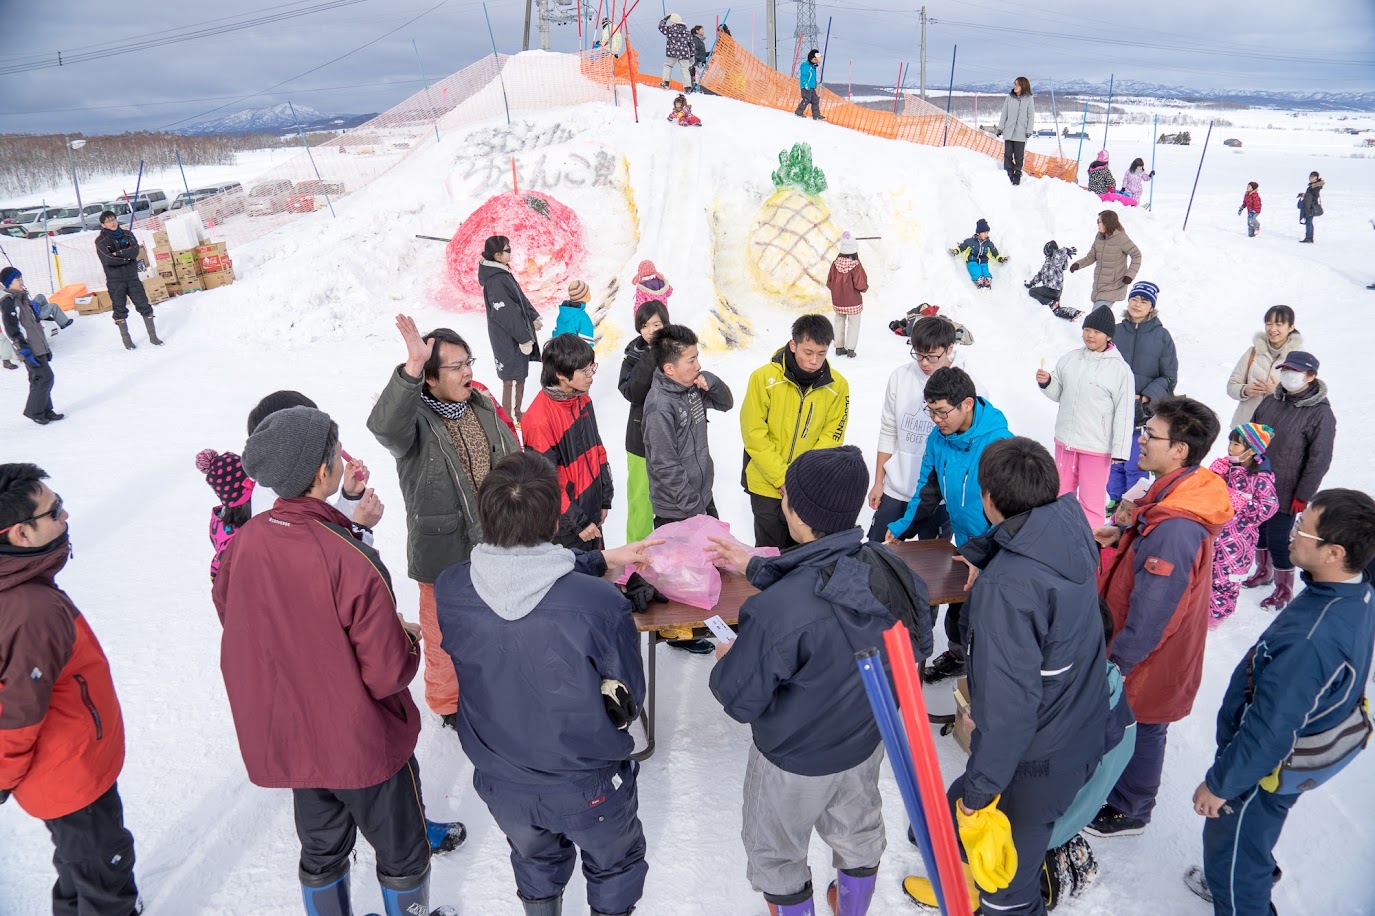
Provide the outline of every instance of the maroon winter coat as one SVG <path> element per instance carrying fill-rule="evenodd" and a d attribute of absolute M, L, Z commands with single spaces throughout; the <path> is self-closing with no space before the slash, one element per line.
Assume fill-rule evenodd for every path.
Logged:
<path fill-rule="evenodd" d="M 851 315 L 860 314 L 863 310 L 863 294 L 868 288 L 867 276 L 858 259 L 842 255 L 836 258 L 829 271 L 827 282 L 832 298 L 834 311 L 842 315 Z"/>
<path fill-rule="evenodd" d="M 221 667 L 245 765 L 252 783 L 269 788 L 357 789 L 377 785 L 395 774 L 414 752 L 420 726 L 419 713 L 407 687 L 418 669 L 419 653 L 400 623 L 388 573 L 375 551 L 352 536 L 348 519 L 324 501 L 305 497 L 281 500 L 243 526 L 225 553 L 212 595 L 223 627 Z"/>

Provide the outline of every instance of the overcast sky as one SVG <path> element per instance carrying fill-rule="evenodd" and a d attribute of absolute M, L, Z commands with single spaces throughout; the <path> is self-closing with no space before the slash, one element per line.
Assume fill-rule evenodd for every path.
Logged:
<path fill-rule="evenodd" d="M 330 114 L 384 111 L 421 87 L 413 39 L 430 80 L 462 68 L 491 51 L 481 2 L 441 0 L 246 0 L 237 14 L 229 3 L 195 0 L 112 3 L 107 0 L 0 0 L 0 29 L 5 37 L 0 72 L 0 131 L 8 133 L 78 131 L 97 133 L 182 126 L 219 105 L 212 117 L 289 100 Z M 928 84 L 946 84 L 953 45 L 959 44 L 955 83 L 1002 81 L 1023 73 L 1039 85 L 1051 80 L 1119 78 L 1191 87 L 1375 91 L 1375 0 L 1155 0 L 1106 3 L 1000 0 L 928 2 Z M 898 0 L 816 0 L 820 31 L 833 16 L 826 82 L 844 83 L 852 60 L 855 81 L 893 84 L 900 61 L 913 62 L 911 85 L 916 83 L 919 35 L 917 14 Z M 220 35 L 55 66 L 59 50 L 65 57 L 173 37 L 181 27 L 213 28 L 332 3 L 334 8 Z M 523 0 L 488 0 L 492 26 L 501 53 L 520 51 Z M 648 62 L 663 53 L 657 29 L 662 0 L 643 0 L 631 16 L 631 36 Z M 735 37 L 763 54 L 765 3 L 734 4 L 729 19 Z M 793 62 L 796 5 L 779 0 L 779 63 L 784 70 Z M 687 0 L 667 5 L 691 24 L 712 26 L 727 6 Z M 552 50 L 576 50 L 578 31 L 571 25 L 552 28 Z M 309 70 L 371 42 L 368 46 L 308 74 Z M 240 101 L 288 79 L 281 88 Z"/>

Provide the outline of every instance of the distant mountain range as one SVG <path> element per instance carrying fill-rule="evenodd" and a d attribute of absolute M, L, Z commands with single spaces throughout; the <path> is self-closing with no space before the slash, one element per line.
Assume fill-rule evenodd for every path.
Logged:
<path fill-rule="evenodd" d="M 1375 110 L 1375 92 L 1334 92 L 1289 90 L 1275 91 L 1251 89 L 1198 89 L 1164 85 L 1124 79 L 1113 83 L 1113 95 L 1124 97 L 1147 97 L 1196 102 L 1211 101 L 1231 101 L 1255 106 L 1314 109 L 1319 110 Z M 1037 84 L 1037 93 L 1046 92 L 1052 85 L 1057 95 L 1107 97 L 1109 86 L 1107 82 L 1095 83 L 1079 80 Z M 1001 93 L 1009 92 L 1011 79 L 1004 82 L 965 84 L 955 87 L 959 91 Z M 934 93 L 928 85 L 928 96 Z"/>
<path fill-rule="evenodd" d="M 291 108 L 286 102 L 268 107 L 247 109 L 217 118 L 199 122 L 180 131 L 189 135 L 284 133 L 294 133 L 297 128 L 297 117 L 300 121 L 300 126 L 305 132 L 347 129 L 357 126 L 377 116 L 377 113 L 365 114 L 325 114 L 306 106 L 295 106 L 296 118 L 292 116 Z"/>

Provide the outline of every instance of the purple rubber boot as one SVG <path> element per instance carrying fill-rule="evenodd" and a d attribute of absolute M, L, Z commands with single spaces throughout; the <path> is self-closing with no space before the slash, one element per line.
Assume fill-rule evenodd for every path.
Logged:
<path fill-rule="evenodd" d="M 876 868 L 874 873 L 863 876 L 855 876 L 842 871 L 838 872 L 837 880 L 831 883 L 827 892 L 827 899 L 834 916 L 866 916 L 876 888 Z"/>

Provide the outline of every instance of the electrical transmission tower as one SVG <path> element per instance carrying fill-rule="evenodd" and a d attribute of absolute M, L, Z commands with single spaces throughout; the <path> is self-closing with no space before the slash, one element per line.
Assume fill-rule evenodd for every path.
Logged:
<path fill-rule="evenodd" d="M 796 5 L 797 12 L 796 25 L 793 37 L 795 45 L 799 36 L 803 39 L 801 44 L 800 53 L 803 60 L 810 49 L 820 47 L 816 13 L 816 0 L 797 0 Z"/>

